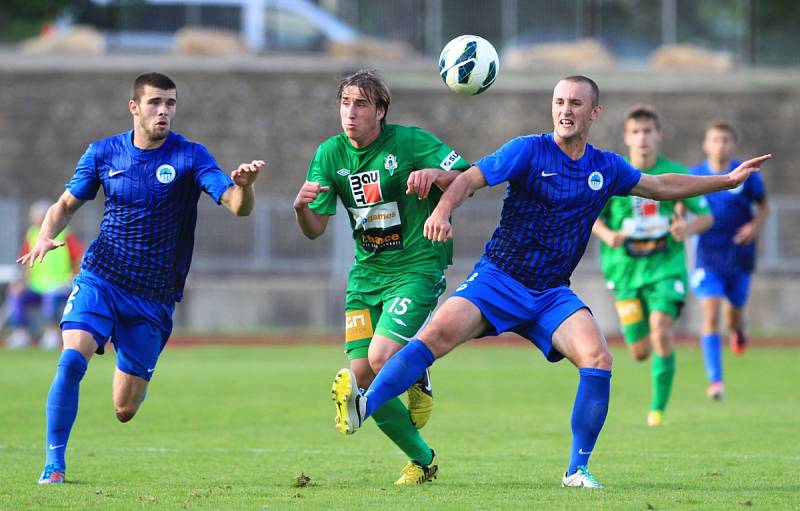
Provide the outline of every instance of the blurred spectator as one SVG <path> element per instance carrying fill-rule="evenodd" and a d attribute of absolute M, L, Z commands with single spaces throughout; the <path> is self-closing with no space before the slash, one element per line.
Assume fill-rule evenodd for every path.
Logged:
<path fill-rule="evenodd" d="M 61 342 L 59 327 L 60 314 L 69 295 L 73 276 L 78 270 L 84 247 L 77 237 L 66 229 L 55 239 L 66 242 L 64 249 L 52 251 L 41 264 L 37 264 L 32 268 L 25 266 L 21 278 L 9 286 L 6 303 L 10 327 L 14 328 L 6 341 L 9 348 L 21 348 L 27 346 L 41 333 L 38 344 L 42 349 L 59 349 Z M 29 226 L 19 254 L 28 253 L 38 237 L 40 228 L 51 202 L 45 199 L 41 199 L 32 204 L 29 210 Z M 41 321 L 37 323 L 33 321 L 33 308 L 39 308 Z"/>

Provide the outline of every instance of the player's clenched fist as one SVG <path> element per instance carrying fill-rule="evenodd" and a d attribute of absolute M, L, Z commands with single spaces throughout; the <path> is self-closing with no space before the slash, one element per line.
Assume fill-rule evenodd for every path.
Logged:
<path fill-rule="evenodd" d="M 260 170 L 264 167 L 265 163 L 263 160 L 254 160 L 249 163 L 241 163 L 238 168 L 231 173 L 231 177 L 237 186 L 243 187 L 251 185 L 256 179 Z"/>
<path fill-rule="evenodd" d="M 293 207 L 296 210 L 302 209 L 317 198 L 319 194 L 329 191 L 330 187 L 328 186 L 321 186 L 318 182 L 306 181 L 302 186 L 297 195 L 294 201 Z"/>
<path fill-rule="evenodd" d="M 439 242 L 443 242 L 452 239 L 452 227 L 447 216 L 438 215 L 435 209 L 434 211 L 424 224 L 424 236 L 432 241 Z"/>

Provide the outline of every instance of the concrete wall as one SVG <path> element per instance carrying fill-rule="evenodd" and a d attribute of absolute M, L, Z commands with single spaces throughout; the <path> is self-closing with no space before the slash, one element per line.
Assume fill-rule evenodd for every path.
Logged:
<path fill-rule="evenodd" d="M 309 58 L 251 58 L 227 61 L 181 57 L 82 57 L 0 55 L 0 189 L 6 197 L 29 199 L 60 194 L 87 142 L 132 127 L 127 105 L 131 80 L 142 71 L 159 70 L 168 73 L 178 84 L 180 98 L 175 130 L 208 146 L 224 168 L 232 168 L 242 161 L 263 157 L 269 164 L 258 184 L 259 199 L 291 203 L 317 144 L 340 130 L 335 99 L 337 74 L 361 67 L 366 63 Z M 740 130 L 742 156 L 771 152 L 777 156 L 764 170 L 769 190 L 800 194 L 800 175 L 795 169 L 796 128 L 800 119 L 800 81 L 798 72 L 761 70 L 726 74 L 613 71 L 590 73 L 600 84 L 605 111 L 593 129 L 591 142 L 598 146 L 622 151 L 620 124 L 630 105 L 642 101 L 654 105 L 663 115 L 664 154 L 689 165 L 701 160 L 700 141 L 707 121 L 718 118 L 732 121 Z M 473 161 L 519 134 L 551 130 L 550 99 L 553 83 L 572 70 L 503 74 L 491 91 L 475 98 L 463 98 L 443 89 L 432 63 L 415 62 L 380 66 L 394 94 L 388 121 L 425 127 Z M 234 271 L 224 279 L 202 272 L 191 276 L 185 302 L 178 308 L 177 325 L 199 329 L 254 328 L 265 325 L 314 326 L 336 325 L 331 312 L 341 310 L 340 280 L 304 275 L 277 278 L 266 275 L 237 276 Z M 789 310 L 799 289 L 795 276 L 759 276 L 755 283 L 752 322 L 779 328 L 797 327 L 796 314 Z M 598 313 L 607 329 L 615 328 L 615 314 L 598 274 L 589 271 L 574 284 Z M 480 193 L 500 199 L 502 189 Z M 456 284 L 461 276 L 451 275 L 450 282 Z M 695 323 L 692 306 L 687 317 Z"/>

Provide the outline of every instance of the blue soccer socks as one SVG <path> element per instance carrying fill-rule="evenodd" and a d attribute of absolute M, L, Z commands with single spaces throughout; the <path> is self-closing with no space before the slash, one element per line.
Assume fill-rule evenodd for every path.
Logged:
<path fill-rule="evenodd" d="M 88 363 L 81 353 L 73 349 L 66 349 L 62 353 L 57 366 L 57 371 L 49 392 L 46 407 L 47 424 L 46 441 L 46 465 L 55 465 L 62 468 L 66 468 L 65 459 L 65 452 L 70 432 L 76 417 L 78 408 L 79 385 L 88 367 Z"/>
<path fill-rule="evenodd" d="M 366 416 L 371 416 L 374 412 L 382 407 L 386 401 L 403 393 L 415 383 L 426 369 L 434 362 L 435 357 L 428 347 L 421 341 L 414 339 L 389 359 L 377 375 L 365 394 L 367 399 L 366 410 Z"/>
<path fill-rule="evenodd" d="M 710 383 L 718 383 L 723 381 L 722 360 L 722 341 L 719 333 L 701 335 L 701 344 L 706 372 Z"/>
<path fill-rule="evenodd" d="M 571 419 L 573 438 L 570 462 L 567 474 L 574 474 L 581 466 L 586 467 L 590 456 L 607 415 L 609 401 L 611 372 L 606 370 L 591 368 L 580 368 L 579 372 L 580 376 L 578 388 Z"/>

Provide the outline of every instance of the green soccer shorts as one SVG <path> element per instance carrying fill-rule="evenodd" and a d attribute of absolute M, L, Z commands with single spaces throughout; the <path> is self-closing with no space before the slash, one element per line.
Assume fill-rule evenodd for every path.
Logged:
<path fill-rule="evenodd" d="M 385 336 L 403 345 L 412 340 L 427 322 L 436 306 L 439 298 L 446 288 L 446 283 L 443 273 L 405 272 L 389 277 L 372 273 L 360 266 L 354 266 L 348 277 L 345 310 L 345 352 L 349 360 L 367 357 L 369 345 L 374 334 Z"/>
<path fill-rule="evenodd" d="M 657 311 L 665 313 L 676 320 L 679 316 L 686 298 L 687 282 L 686 276 L 664 279 L 652 284 L 637 289 L 625 290 L 615 289 L 616 306 L 620 322 L 620 326 L 625 340 L 629 344 L 639 341 L 650 333 L 649 318 L 650 313 Z"/>

